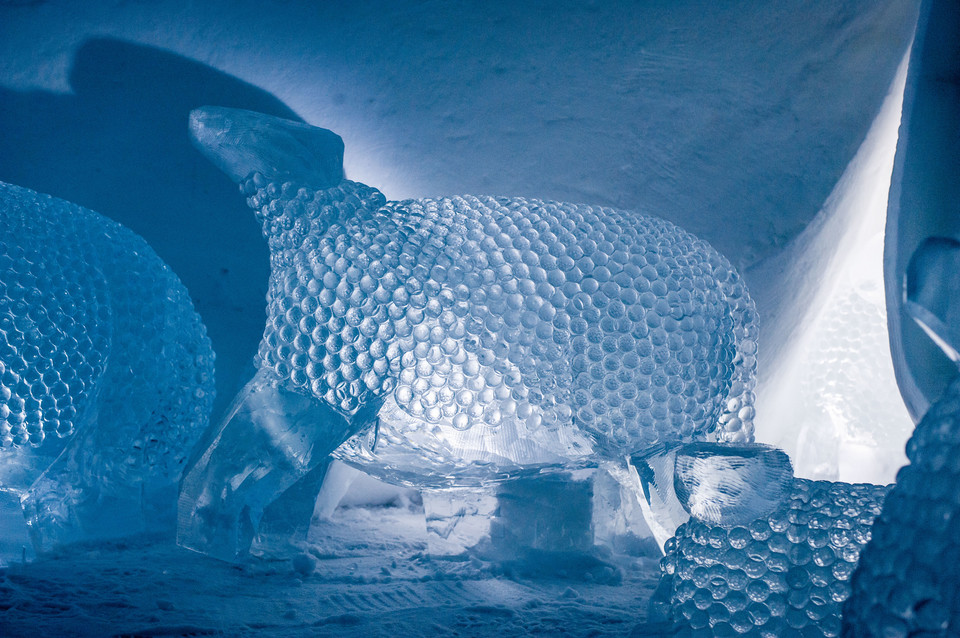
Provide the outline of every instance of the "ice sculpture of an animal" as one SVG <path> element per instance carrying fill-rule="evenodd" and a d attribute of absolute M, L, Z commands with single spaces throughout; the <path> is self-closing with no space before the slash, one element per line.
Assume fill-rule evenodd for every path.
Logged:
<path fill-rule="evenodd" d="M 632 458 L 645 494 L 658 493 L 662 502 L 674 499 L 691 516 L 665 545 L 661 582 L 651 602 L 651 617 L 665 623 L 664 631 L 681 636 L 840 636 L 842 604 L 851 593 L 850 580 L 888 488 L 881 486 L 795 479 L 789 459 L 781 450 L 759 444 L 735 445 L 712 443 L 693 443 Z"/>
<path fill-rule="evenodd" d="M 243 550 L 263 508 L 337 448 L 337 456 L 391 482 L 482 482 L 526 468 L 581 463 L 601 458 L 624 460 L 628 453 L 662 442 L 700 440 L 715 432 L 721 440 L 751 441 L 757 328 L 754 305 L 734 268 L 710 246 L 663 219 L 605 208 L 516 198 L 471 197 L 389 201 L 375 188 L 343 179 L 341 139 L 330 131 L 246 111 L 209 107 L 191 113 L 191 131 L 198 148 L 238 183 L 262 225 L 271 255 L 267 324 L 256 362 L 259 372 L 183 481 L 180 536 L 183 545 L 227 557 Z"/>
<path fill-rule="evenodd" d="M 213 353 L 204 328 L 183 285 L 144 240 L 126 228 L 88 209 L 20 187 L 0 183 L 0 489 L 19 496 L 37 550 L 79 539 L 116 535 L 174 524 L 177 484 L 190 449 L 208 423 L 213 396 Z"/>
<path fill-rule="evenodd" d="M 873 529 L 873 539 L 865 550 L 853 579 L 853 593 L 844 610 L 845 636 L 857 637 L 908 636 L 960 636 L 960 449 L 960 375 L 920 421 L 906 447 L 909 464 L 900 470 L 895 484 Z M 947 238 L 927 239 L 912 256 L 907 271 L 905 308 L 952 360 L 958 363 L 960 348 L 960 242 Z"/>

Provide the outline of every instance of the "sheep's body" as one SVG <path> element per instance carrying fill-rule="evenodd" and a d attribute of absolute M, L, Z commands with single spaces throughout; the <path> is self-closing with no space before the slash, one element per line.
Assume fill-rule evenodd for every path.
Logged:
<path fill-rule="evenodd" d="M 207 552 L 219 543 L 192 520 L 228 510 L 230 519 L 248 509 L 253 527 L 264 505 L 342 444 L 336 455 L 388 480 L 415 483 L 485 481 L 545 466 L 597 463 L 663 442 L 702 440 L 715 431 L 721 440 L 752 441 L 757 328 L 754 304 L 731 264 L 704 242 L 661 219 L 606 208 L 515 198 L 469 197 L 390 201 L 374 188 L 343 179 L 341 139 L 329 131 L 245 111 L 207 107 L 191 114 L 191 129 L 198 148 L 240 184 L 268 239 L 272 268 L 267 301 L 268 321 L 257 359 L 259 374 L 246 390 L 233 426 L 227 423 L 214 445 L 242 449 L 239 439 L 277 428 L 296 434 L 297 450 L 275 446 L 240 460 L 211 448 L 186 482 L 181 511 L 181 540 Z M 299 402 L 294 396 L 312 398 L 319 416 L 311 429 L 284 406 L 288 425 L 279 424 L 264 406 L 272 402 Z M 271 478 L 270 495 L 255 483 L 282 466 Z M 233 546 L 236 532 L 225 527 L 223 540 Z M 259 477 L 236 485 L 235 476 Z"/>
<path fill-rule="evenodd" d="M 371 404 L 380 405 L 377 450 L 347 445 L 343 458 L 404 470 L 399 457 L 427 472 L 453 473 L 473 463 L 511 467 L 564 462 L 596 453 L 608 459 L 664 441 L 701 439 L 719 426 L 722 440 L 752 440 L 752 394 L 756 330 L 752 303 L 731 265 L 703 242 L 664 220 L 608 209 L 523 199 L 469 197 L 387 202 L 377 190 L 350 181 L 320 192 L 251 180 L 246 185 L 270 243 L 273 269 L 268 295 L 268 321 L 257 361 L 289 387 L 310 394 L 348 416 Z"/>

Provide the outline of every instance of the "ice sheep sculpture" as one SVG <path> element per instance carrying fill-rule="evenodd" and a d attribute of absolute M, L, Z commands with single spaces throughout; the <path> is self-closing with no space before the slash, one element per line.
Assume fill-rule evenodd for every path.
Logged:
<path fill-rule="evenodd" d="M 628 453 L 664 442 L 704 440 L 751 441 L 757 332 L 754 304 L 734 267 L 707 244 L 665 220 L 607 208 L 517 198 L 465 197 L 388 201 L 377 189 L 343 178 L 343 141 L 331 131 L 246 111 L 206 106 L 191 113 L 190 128 L 196 147 L 240 185 L 268 240 L 272 270 L 267 295 L 267 323 L 256 360 L 257 373 L 187 473 L 181 494 L 179 539 L 182 545 L 228 559 L 244 553 L 266 507 L 335 451 L 337 457 L 391 483 L 468 485 L 493 481 L 526 468 L 591 464 L 602 458 L 625 462 Z"/>
<path fill-rule="evenodd" d="M 178 481 L 191 448 L 207 425 L 214 395 L 213 353 L 203 325 L 183 285 L 140 236 L 101 215 L 71 203 L 10 184 L 0 183 L 0 489 L 20 499 L 35 548 L 40 551 L 61 543 L 173 527 Z"/>

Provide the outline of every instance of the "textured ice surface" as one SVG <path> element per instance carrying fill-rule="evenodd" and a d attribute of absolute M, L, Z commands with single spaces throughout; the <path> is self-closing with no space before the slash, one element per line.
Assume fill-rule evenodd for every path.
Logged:
<path fill-rule="evenodd" d="M 802 466 L 814 478 L 844 478 L 881 483 L 891 482 L 897 469 L 904 462 L 902 448 L 912 425 L 896 386 L 890 364 L 886 316 L 878 288 L 868 293 L 862 290 L 850 289 L 834 298 L 833 303 L 817 321 L 816 337 L 807 348 L 807 363 L 799 388 L 800 404 L 809 414 L 798 445 L 798 468 Z M 858 450 L 865 454 L 858 467 L 854 458 Z M 897 449 L 891 450 L 893 441 L 897 441 Z"/>
<path fill-rule="evenodd" d="M 90 210 L 27 189 L 0 183 L 0 489 L 20 496 L 36 547 L 94 536 L 119 534 L 173 520 L 176 484 L 190 449 L 207 423 L 213 396 L 213 355 L 205 330 L 182 284 L 138 235 Z"/>
<path fill-rule="evenodd" d="M 917 426 L 907 446 L 908 465 L 902 468 L 873 530 L 873 540 L 866 549 L 853 581 L 853 593 L 845 608 L 844 620 L 849 636 L 957 635 L 960 631 L 960 485 L 960 377 L 956 378 Z M 952 360 L 957 361 L 958 340 L 957 333 L 960 244 L 951 238 L 930 238 L 921 245 L 908 263 L 905 309 Z"/>
<path fill-rule="evenodd" d="M 960 492 L 960 381 L 959 377 L 948 388 L 945 394 L 921 420 L 907 446 L 909 464 L 901 470 L 873 530 L 873 539 L 864 552 L 853 582 L 853 593 L 845 608 L 844 622 L 851 636 L 957 635 L 960 631 L 960 512 L 957 499 Z"/>
<path fill-rule="evenodd" d="M 780 450 L 763 445 L 723 446 L 707 443 L 693 443 L 681 447 L 677 452 L 675 464 L 674 488 L 681 504 L 693 517 L 708 524 L 729 526 L 746 524 L 775 508 L 780 503 L 793 479 L 793 469 L 787 455 Z"/>
<path fill-rule="evenodd" d="M 883 502 L 887 487 L 798 479 L 794 481 L 775 511 L 742 525 L 713 525 L 693 518 L 678 529 L 675 537 L 668 542 L 661 564 L 664 574 L 651 608 L 668 619 L 678 635 L 813 636 L 840 636 L 842 603 L 850 596 L 850 581 L 863 547 L 870 540 L 870 527 Z"/>
<path fill-rule="evenodd" d="M 314 400 L 348 425 L 350 439 L 336 456 L 394 481 L 482 480 L 524 467 L 583 463 L 595 458 L 619 458 L 662 441 L 696 440 L 716 431 L 722 440 L 751 440 L 757 328 L 753 303 L 731 264 L 705 243 L 662 219 L 605 208 L 518 198 L 460 197 L 389 202 L 377 189 L 343 179 L 328 161 L 303 162 L 303 148 L 338 162 L 343 150 L 338 138 L 279 119 L 232 109 L 206 108 L 191 115 L 192 130 L 199 148 L 236 179 L 262 225 L 272 255 L 266 327 L 256 362 L 262 379 Z M 313 453 L 340 447 L 345 429 L 335 428 L 337 436 L 314 440 Z M 184 503 L 208 501 L 198 493 L 222 493 L 200 481 Z M 285 170 L 292 138 L 296 140 L 295 169 Z M 221 445 L 232 437 L 227 424 L 213 445 Z M 265 472 L 272 471 L 273 460 L 264 459 Z M 231 482 L 219 475 L 217 485 Z"/>

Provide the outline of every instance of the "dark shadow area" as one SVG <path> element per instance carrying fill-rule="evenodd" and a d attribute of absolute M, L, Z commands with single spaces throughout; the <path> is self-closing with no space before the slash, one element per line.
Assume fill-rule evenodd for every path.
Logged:
<path fill-rule="evenodd" d="M 187 134 L 188 111 L 205 104 L 244 108 L 300 121 L 299 117 L 271 94 L 208 66 L 159 49 L 112 39 L 91 39 L 78 48 L 70 75 L 72 93 L 18 92 L 0 87 L 0 179 L 72 201 L 111 217 L 141 235 L 185 282 L 206 324 L 217 355 L 217 396 L 215 419 L 243 382 L 263 328 L 265 292 L 269 269 L 266 246 L 258 226 L 234 184 L 190 146 Z"/>

